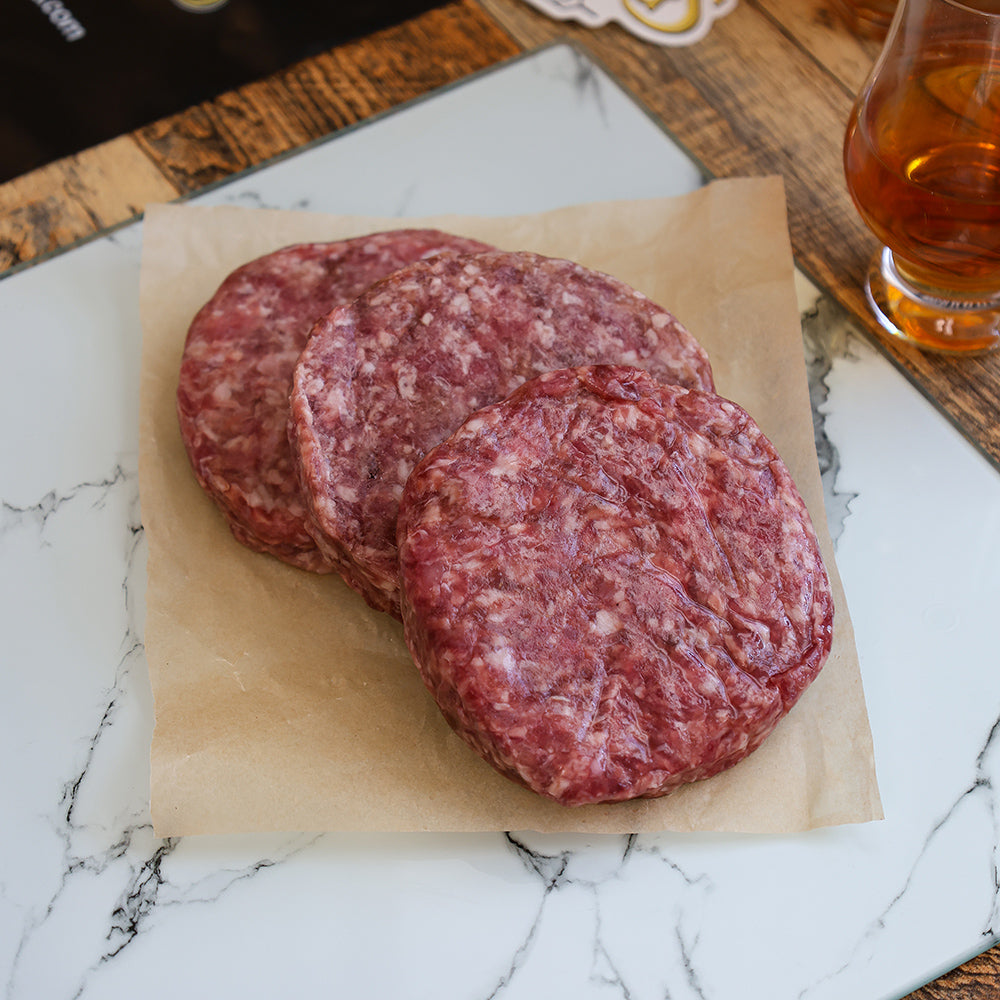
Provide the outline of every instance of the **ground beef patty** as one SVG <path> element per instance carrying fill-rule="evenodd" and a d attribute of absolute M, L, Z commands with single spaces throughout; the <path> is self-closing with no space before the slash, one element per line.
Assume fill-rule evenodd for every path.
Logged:
<path fill-rule="evenodd" d="M 294 375 L 290 432 L 319 547 L 372 607 L 399 616 L 398 573 L 395 533 L 399 499 L 408 474 L 423 454 L 453 431 L 472 411 L 502 398 L 527 379 L 547 370 L 595 362 L 623 362 L 649 369 L 660 380 L 705 388 L 712 386 L 711 368 L 704 350 L 673 316 L 621 281 L 574 263 L 533 254 L 494 252 L 424 262 L 402 269 L 317 324 Z"/>
<path fill-rule="evenodd" d="M 655 796 L 729 768 L 759 746 L 819 672 L 830 650 L 833 616 L 830 587 L 809 515 L 783 462 L 753 420 L 740 407 L 714 394 L 660 385 L 634 367 L 598 366 L 552 372 L 525 384 L 506 400 L 482 410 L 422 460 L 407 481 L 398 523 L 405 637 L 423 678 L 450 725 L 499 772 L 560 803 L 572 805 Z"/>
<path fill-rule="evenodd" d="M 442 251 L 485 250 L 487 245 L 432 230 L 403 230 L 373 234 L 338 242 L 291 245 L 246 264 L 230 275 L 195 318 L 187 334 L 177 393 L 177 407 L 183 440 L 198 481 L 220 507 L 238 541 L 306 569 L 327 573 L 331 568 L 304 525 L 305 512 L 287 438 L 288 397 L 293 369 L 314 322 L 335 306 L 351 300 L 374 281 L 411 262 Z"/>

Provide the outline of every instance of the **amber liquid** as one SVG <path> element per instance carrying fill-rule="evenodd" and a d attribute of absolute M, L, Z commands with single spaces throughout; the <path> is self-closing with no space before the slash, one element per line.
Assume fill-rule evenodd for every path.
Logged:
<path fill-rule="evenodd" d="M 990 68 L 988 56 L 968 45 L 943 57 L 932 52 L 901 86 L 877 79 L 873 89 L 849 123 L 845 144 L 845 169 L 848 188 L 863 219 L 882 242 L 892 250 L 900 275 L 919 290 L 941 298 L 973 301 L 988 300 L 1000 294 L 1000 64 Z"/>

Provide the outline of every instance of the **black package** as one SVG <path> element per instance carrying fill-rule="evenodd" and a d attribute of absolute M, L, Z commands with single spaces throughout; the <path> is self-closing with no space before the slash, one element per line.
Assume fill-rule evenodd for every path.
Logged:
<path fill-rule="evenodd" d="M 357 0 L 347 4 L 333 0 L 0 0 L 0 82 L 3 96 L 0 105 L 0 182 L 188 107 L 346 41 L 363 36 L 441 4 L 442 0 Z"/>

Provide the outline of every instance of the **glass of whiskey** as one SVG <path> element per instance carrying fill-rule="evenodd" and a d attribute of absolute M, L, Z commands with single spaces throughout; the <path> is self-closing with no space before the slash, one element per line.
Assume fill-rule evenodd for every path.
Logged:
<path fill-rule="evenodd" d="M 892 335 L 926 350 L 955 354 L 983 353 L 1000 346 L 1000 0 L 901 0 L 885 43 L 850 115 L 844 143 L 844 165 L 847 188 L 861 217 L 882 244 L 868 268 L 865 284 L 868 301 L 882 327 Z"/>

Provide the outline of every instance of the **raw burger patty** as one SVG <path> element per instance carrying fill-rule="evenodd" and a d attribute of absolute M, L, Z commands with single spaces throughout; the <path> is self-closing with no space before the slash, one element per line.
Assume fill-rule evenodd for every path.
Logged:
<path fill-rule="evenodd" d="M 498 771 L 546 797 L 571 805 L 656 796 L 729 768 L 759 746 L 819 672 L 831 646 L 833 609 L 829 583 L 808 513 L 783 462 L 753 420 L 737 405 L 713 394 L 660 385 L 634 367 L 596 366 L 547 373 L 475 415 L 417 466 L 406 485 L 398 523 L 405 637 L 423 678 L 450 725 Z"/>
<path fill-rule="evenodd" d="M 704 350 L 673 316 L 624 283 L 571 262 L 532 254 L 493 252 L 418 263 L 395 273 L 318 323 L 295 371 L 290 430 L 319 548 L 374 608 L 399 616 L 398 568 L 395 535 L 399 499 L 408 474 L 425 452 L 445 438 L 473 411 L 500 399 L 525 380 L 547 370 L 595 362 L 624 362 L 647 368 L 660 380 L 705 388 L 712 386 L 711 368 Z"/>
<path fill-rule="evenodd" d="M 304 523 L 304 508 L 287 438 L 288 397 L 293 369 L 315 320 L 337 305 L 351 300 L 376 280 L 406 264 L 441 251 L 486 250 L 486 245 L 432 230 L 403 230 L 374 234 L 339 242 L 294 245 L 254 260 L 233 272 L 196 316 L 187 335 L 176 397 L 182 437 L 198 481 L 220 506 L 236 538 L 248 546 L 309 570 L 328 572 L 331 568 L 318 551 Z"/>

